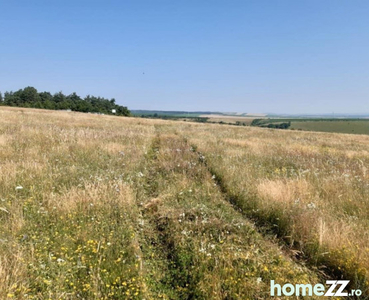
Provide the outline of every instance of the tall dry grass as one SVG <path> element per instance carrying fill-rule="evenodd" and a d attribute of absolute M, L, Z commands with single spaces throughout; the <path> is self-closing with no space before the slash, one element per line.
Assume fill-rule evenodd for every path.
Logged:
<path fill-rule="evenodd" d="M 297 132 L 215 125 L 115 117 L 77 113 L 0 107 L 0 299 L 269 299 L 269 280 L 274 279 L 282 283 L 321 282 L 321 271 L 334 276 L 349 276 L 357 286 L 364 287 L 369 266 L 368 235 L 369 218 L 368 193 L 369 138 L 365 136 Z M 271 238 L 270 233 L 278 235 L 278 239 Z"/>
<path fill-rule="evenodd" d="M 138 171 L 138 164 L 148 147 L 154 131 L 154 124 L 131 119 L 111 118 L 93 115 L 36 110 L 0 108 L 0 225 L 1 235 L 0 274 L 0 298 L 35 299 L 69 299 L 84 298 L 108 299 L 119 297 L 141 298 L 143 283 L 139 281 L 139 261 L 135 255 L 137 248 L 136 237 L 138 210 L 134 200 L 136 196 L 130 184 Z"/>
<path fill-rule="evenodd" d="M 369 165 L 369 137 L 364 135 L 331 134 L 250 128 L 236 128 L 215 125 L 193 127 L 190 133 L 187 128 L 183 128 L 183 133 L 203 154 L 209 167 L 220 180 L 226 191 L 244 213 L 268 230 L 275 233 L 288 245 L 313 265 L 317 266 L 327 273 L 332 272 L 333 276 L 349 278 L 354 286 L 367 289 L 369 284 L 369 176 L 367 169 Z"/>

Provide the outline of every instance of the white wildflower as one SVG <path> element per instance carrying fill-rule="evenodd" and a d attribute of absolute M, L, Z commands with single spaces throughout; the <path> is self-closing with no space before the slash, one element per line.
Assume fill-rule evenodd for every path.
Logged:
<path fill-rule="evenodd" d="M 310 209 L 315 209 L 316 207 L 316 206 L 313 202 L 309 202 L 311 203 L 307 204 L 307 207 Z"/>

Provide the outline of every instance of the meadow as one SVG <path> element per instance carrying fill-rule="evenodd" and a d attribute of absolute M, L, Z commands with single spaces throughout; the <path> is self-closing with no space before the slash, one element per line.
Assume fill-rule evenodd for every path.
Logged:
<path fill-rule="evenodd" d="M 277 299 L 270 296 L 270 279 L 280 283 L 324 283 L 328 278 L 350 280 L 350 287 L 364 291 L 360 299 L 368 299 L 369 275 L 369 136 L 295 131 L 122 117 L 18 108 L 0 107 L 0 299 Z"/>

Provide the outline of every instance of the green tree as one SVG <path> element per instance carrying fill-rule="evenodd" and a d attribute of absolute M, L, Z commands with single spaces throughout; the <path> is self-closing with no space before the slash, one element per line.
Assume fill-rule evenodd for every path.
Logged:
<path fill-rule="evenodd" d="M 43 107 L 46 109 L 54 109 L 56 108 L 55 103 L 54 101 L 47 100 L 43 103 Z"/>
<path fill-rule="evenodd" d="M 24 88 L 21 93 L 20 96 L 22 103 L 26 104 L 27 102 L 32 108 L 32 105 L 40 101 L 40 97 L 36 89 L 33 87 L 27 86 L 29 87 Z"/>
<path fill-rule="evenodd" d="M 66 100 L 66 96 L 60 91 L 60 92 L 54 94 L 53 97 L 53 101 L 57 103 L 58 103 L 62 102 Z"/>
<path fill-rule="evenodd" d="M 39 93 L 40 101 L 43 103 L 47 101 L 52 101 L 53 99 L 53 97 L 50 92 L 45 92 L 47 91 Z"/>
<path fill-rule="evenodd" d="M 77 108 L 80 102 L 84 100 L 74 92 L 66 97 L 67 105 L 68 105 L 68 109 L 70 109 L 74 111 L 78 109 Z"/>
<path fill-rule="evenodd" d="M 8 106 L 21 106 L 22 102 L 20 95 L 22 90 L 20 90 L 16 92 L 5 92 L 4 95 L 4 104 Z"/>
<path fill-rule="evenodd" d="M 73 93 L 67 96 L 60 92 L 53 95 L 48 92 L 44 92 L 38 93 L 36 89 L 32 87 L 27 87 L 14 92 L 5 92 L 3 98 L 1 94 L 0 104 L 15 106 L 39 108 L 52 109 L 69 109 L 84 112 L 97 112 L 107 114 L 112 114 L 112 110 L 116 109 L 116 115 L 125 116 L 130 116 L 130 111 L 124 106 L 117 105 L 114 98 L 110 99 L 111 100 L 101 97 L 97 97 L 89 95 L 83 99 L 75 93 Z"/>

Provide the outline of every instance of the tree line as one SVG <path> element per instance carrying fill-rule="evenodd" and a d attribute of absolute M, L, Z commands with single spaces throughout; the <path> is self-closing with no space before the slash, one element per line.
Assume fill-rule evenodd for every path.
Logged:
<path fill-rule="evenodd" d="M 250 125 L 253 126 L 263 127 L 279 129 L 287 129 L 291 126 L 291 122 L 290 121 L 286 122 L 279 122 L 282 120 L 278 120 L 277 119 L 278 123 L 277 122 L 270 119 L 254 119 L 251 123 Z"/>
<path fill-rule="evenodd" d="M 89 95 L 83 98 L 76 94 L 75 92 L 69 95 L 64 95 L 61 91 L 52 95 L 50 92 L 38 92 L 36 88 L 30 86 L 14 92 L 5 92 L 3 96 L 0 91 L 0 105 L 11 106 L 46 109 L 59 110 L 69 110 L 82 112 L 86 112 L 108 114 L 113 114 L 123 116 L 127 116 L 131 114 L 127 107 L 116 104 L 114 98 L 110 99 L 111 100 L 101 97 L 97 97 Z M 114 109 L 116 113 L 113 113 Z"/>

